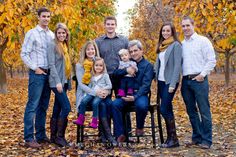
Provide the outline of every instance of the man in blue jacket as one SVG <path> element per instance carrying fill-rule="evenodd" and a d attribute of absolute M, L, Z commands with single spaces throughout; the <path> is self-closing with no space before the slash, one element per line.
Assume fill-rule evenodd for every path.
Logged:
<path fill-rule="evenodd" d="M 136 40 L 133 40 L 129 42 L 128 49 L 132 59 L 137 63 L 138 70 L 139 71 L 135 73 L 135 69 L 131 67 L 130 67 L 126 69 L 119 69 L 115 70 L 113 74 L 117 77 L 122 77 L 125 75 L 129 74 L 135 76 L 134 89 L 134 95 L 132 96 L 128 96 L 115 99 L 112 104 L 113 120 L 114 124 L 115 136 L 117 137 L 117 141 L 119 142 L 123 142 L 127 139 L 126 138 L 124 134 L 124 128 L 123 124 L 124 124 L 122 117 L 122 112 L 125 107 L 130 103 L 128 102 L 134 102 L 134 104 L 136 108 L 136 125 L 137 123 L 136 134 L 137 136 L 141 136 L 144 134 L 143 127 L 144 129 L 144 124 L 148 109 L 148 95 L 153 77 L 154 73 L 152 64 L 145 59 L 144 60 L 143 53 L 143 47 L 140 41 Z"/>

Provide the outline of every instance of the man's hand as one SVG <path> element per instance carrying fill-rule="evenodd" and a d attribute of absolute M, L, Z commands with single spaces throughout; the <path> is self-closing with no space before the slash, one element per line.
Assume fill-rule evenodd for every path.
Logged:
<path fill-rule="evenodd" d="M 39 68 L 38 67 L 35 71 L 35 74 L 42 74 L 47 75 L 44 71 Z"/>
<path fill-rule="evenodd" d="M 61 83 L 58 83 L 56 86 L 58 92 L 61 93 L 63 92 L 63 88 Z"/>
<path fill-rule="evenodd" d="M 132 75 L 130 76 L 135 76 L 135 72 L 136 72 L 135 68 L 131 67 L 128 67 L 126 70 L 128 74 Z"/>
<path fill-rule="evenodd" d="M 122 98 L 124 101 L 131 102 L 135 100 L 134 97 L 135 96 L 125 96 L 127 97 L 122 97 Z"/>
<path fill-rule="evenodd" d="M 203 76 L 199 74 L 200 75 L 198 75 L 191 80 L 195 80 L 199 82 L 200 82 L 204 81 L 204 77 Z"/>

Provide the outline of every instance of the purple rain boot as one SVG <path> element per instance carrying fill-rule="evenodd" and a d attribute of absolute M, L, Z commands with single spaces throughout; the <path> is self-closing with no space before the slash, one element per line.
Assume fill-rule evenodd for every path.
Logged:
<path fill-rule="evenodd" d="M 91 123 L 90 122 L 89 126 L 95 129 L 98 127 L 98 118 L 93 117 Z"/>
<path fill-rule="evenodd" d="M 126 95 L 125 96 L 125 91 L 122 89 L 118 89 L 118 93 L 117 96 L 120 97 L 125 97 Z"/>
<path fill-rule="evenodd" d="M 127 93 L 127 95 L 133 96 L 134 92 L 133 88 L 128 88 Z"/>
<path fill-rule="evenodd" d="M 82 126 L 83 125 L 85 120 L 85 116 L 83 114 L 79 114 L 79 118 L 78 116 L 77 120 L 73 121 L 74 124 L 81 125 Z"/>

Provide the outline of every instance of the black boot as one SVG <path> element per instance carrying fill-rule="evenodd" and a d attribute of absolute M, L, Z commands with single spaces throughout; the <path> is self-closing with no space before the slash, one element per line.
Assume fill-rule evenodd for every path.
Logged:
<path fill-rule="evenodd" d="M 57 119 L 53 118 L 51 118 L 50 123 L 50 141 L 51 143 L 55 143 L 55 140 L 57 136 Z"/>
<path fill-rule="evenodd" d="M 101 118 L 101 120 L 103 131 L 105 135 L 107 140 L 115 147 L 118 145 L 117 141 L 114 139 L 111 133 L 111 130 L 107 120 L 107 118 Z"/>
<path fill-rule="evenodd" d="M 65 131 L 67 126 L 68 120 L 67 118 L 59 118 L 57 122 L 57 136 L 55 140 L 55 143 L 62 147 L 67 146 L 68 146 L 68 144 L 65 138 Z"/>
<path fill-rule="evenodd" d="M 99 135 L 99 142 L 104 143 L 108 142 L 107 141 L 106 137 L 104 133 L 104 129 L 103 129 L 101 121 L 99 121 L 99 127 L 98 125 Z"/>
<path fill-rule="evenodd" d="M 174 119 L 165 119 L 166 124 L 167 128 L 167 139 L 165 143 L 160 146 L 163 148 L 170 148 L 177 147 L 179 146 L 179 142 L 176 134 L 176 128 Z"/>

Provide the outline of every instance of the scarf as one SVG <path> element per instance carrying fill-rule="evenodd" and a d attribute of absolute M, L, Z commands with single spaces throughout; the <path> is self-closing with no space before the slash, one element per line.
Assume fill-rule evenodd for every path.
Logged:
<path fill-rule="evenodd" d="M 159 48 L 160 52 L 163 52 L 168 46 L 174 42 L 174 38 L 172 37 L 167 38 L 169 39 L 164 40 L 161 44 Z"/>
<path fill-rule="evenodd" d="M 90 81 L 92 74 L 91 76 L 91 72 L 93 65 L 93 61 L 91 60 L 85 59 L 83 63 L 84 73 L 84 74 L 82 78 L 82 83 L 83 83 L 87 85 L 91 82 Z"/>
<path fill-rule="evenodd" d="M 64 53 L 65 67 L 65 74 L 67 79 L 71 78 L 70 77 L 72 68 L 70 58 L 68 51 L 68 48 L 66 44 L 61 43 L 61 47 L 62 47 Z"/>

